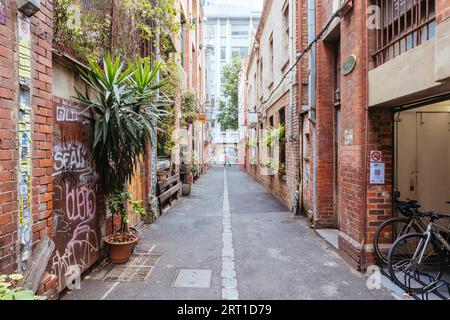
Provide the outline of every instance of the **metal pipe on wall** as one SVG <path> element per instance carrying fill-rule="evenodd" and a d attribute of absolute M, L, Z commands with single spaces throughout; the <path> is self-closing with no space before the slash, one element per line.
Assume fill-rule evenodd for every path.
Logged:
<path fill-rule="evenodd" d="M 316 131 L 315 123 L 316 125 L 316 45 L 314 41 L 316 37 L 316 0 L 308 0 L 308 42 L 313 44 L 309 53 L 308 66 L 308 98 L 309 112 L 308 117 L 313 125 L 312 131 L 313 157 L 313 173 L 312 177 L 313 193 L 313 222 L 317 209 L 317 186 L 316 182 L 317 168 L 317 154 Z"/>

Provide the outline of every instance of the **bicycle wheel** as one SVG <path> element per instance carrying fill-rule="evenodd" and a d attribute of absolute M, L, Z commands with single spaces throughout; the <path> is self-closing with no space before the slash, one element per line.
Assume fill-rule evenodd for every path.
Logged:
<path fill-rule="evenodd" d="M 415 234 L 407 234 L 402 236 L 395 241 L 390 250 L 388 256 L 388 268 L 392 281 L 405 291 L 411 293 L 423 293 L 430 284 L 440 279 L 445 269 L 445 257 L 443 252 L 438 246 L 433 237 L 428 243 L 426 242 L 427 236 L 423 234 L 413 233 Z"/>
<path fill-rule="evenodd" d="M 375 234 L 373 243 L 375 255 L 380 264 L 387 264 L 388 258 L 388 253 L 390 248 L 397 238 L 403 235 L 410 233 L 420 233 L 421 231 L 419 227 L 415 223 L 411 223 L 410 219 L 404 218 L 399 217 L 397 218 L 392 218 L 382 223 L 378 228 Z"/>

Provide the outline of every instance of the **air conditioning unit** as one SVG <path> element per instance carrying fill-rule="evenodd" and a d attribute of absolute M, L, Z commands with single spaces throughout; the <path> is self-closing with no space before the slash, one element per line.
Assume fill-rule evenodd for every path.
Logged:
<path fill-rule="evenodd" d="M 40 10 L 40 0 L 16 0 L 16 3 L 20 12 L 22 12 L 25 16 L 29 17 L 33 15 Z"/>

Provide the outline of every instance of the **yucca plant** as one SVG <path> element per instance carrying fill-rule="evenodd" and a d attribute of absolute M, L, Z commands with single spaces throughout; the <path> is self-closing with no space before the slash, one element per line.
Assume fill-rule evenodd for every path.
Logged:
<path fill-rule="evenodd" d="M 128 62 L 126 67 L 119 55 L 114 61 L 107 55 L 101 67 L 96 61 L 91 60 L 88 64 L 89 70 L 80 69 L 81 78 L 95 91 L 94 96 L 77 91 L 77 99 L 91 110 L 93 115 L 93 121 L 92 148 L 97 170 L 99 174 L 102 187 L 107 196 L 115 192 L 124 191 L 133 174 L 137 163 L 146 152 L 146 145 L 149 140 L 154 144 L 150 137 L 149 131 L 157 129 L 157 122 L 165 113 L 162 107 L 166 101 L 160 98 L 158 90 L 164 83 L 156 81 L 156 75 L 162 63 L 156 63 L 153 67 L 148 60 L 139 58 L 133 62 Z"/>

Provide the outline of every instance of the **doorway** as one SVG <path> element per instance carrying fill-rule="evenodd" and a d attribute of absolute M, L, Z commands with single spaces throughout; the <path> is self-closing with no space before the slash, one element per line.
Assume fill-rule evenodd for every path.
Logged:
<path fill-rule="evenodd" d="M 412 199 L 418 200 L 423 211 L 450 212 L 450 156 L 450 101 L 438 103 L 395 113 L 395 188 L 400 194 L 400 200 Z"/>

